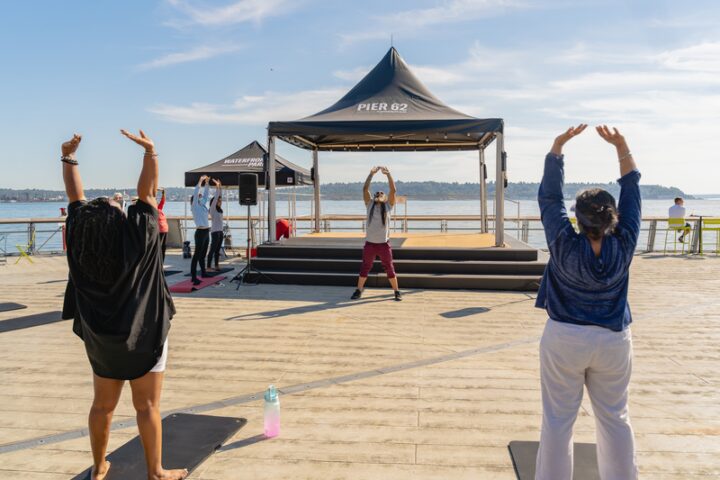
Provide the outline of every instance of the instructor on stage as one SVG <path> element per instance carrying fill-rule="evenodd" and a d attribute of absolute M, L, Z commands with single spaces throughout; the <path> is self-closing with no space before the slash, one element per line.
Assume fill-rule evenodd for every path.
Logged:
<path fill-rule="evenodd" d="M 388 279 L 394 291 L 394 299 L 401 302 L 402 298 L 394 268 L 391 246 L 389 240 L 389 234 L 390 216 L 396 200 L 396 187 L 393 179 L 387 167 L 376 167 L 372 168 L 365 182 L 363 190 L 363 196 L 367 211 L 366 226 L 366 233 L 361 270 L 359 276 L 357 287 L 351 298 L 356 299 L 361 298 L 367 278 L 376 257 L 380 258 Z M 382 191 L 377 191 L 371 197 L 370 190 L 370 185 L 373 177 L 379 170 L 387 177 L 389 185 L 389 196 Z"/>

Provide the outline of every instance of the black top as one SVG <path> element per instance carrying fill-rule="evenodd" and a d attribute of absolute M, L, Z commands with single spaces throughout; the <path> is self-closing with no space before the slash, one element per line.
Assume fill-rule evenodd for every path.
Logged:
<path fill-rule="evenodd" d="M 112 285 L 102 285 L 85 278 L 73 257 L 73 226 L 78 209 L 84 205 L 84 201 L 73 202 L 69 205 L 66 223 L 67 257 L 69 268 L 69 277 L 63 307 L 63 319 L 74 318 L 73 331 L 83 340 L 94 373 L 102 377 L 129 380 L 141 377 L 151 370 L 160 358 L 175 309 L 164 275 L 157 223 L 158 210 L 139 200 L 128 209 L 126 226 L 122 234 L 121 271 Z"/>

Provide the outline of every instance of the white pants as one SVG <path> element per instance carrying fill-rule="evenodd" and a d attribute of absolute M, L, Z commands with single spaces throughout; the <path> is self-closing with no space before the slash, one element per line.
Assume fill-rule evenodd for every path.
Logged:
<path fill-rule="evenodd" d="M 540 444 L 536 462 L 536 480 L 571 480 L 573 476 L 573 426 L 580 408 L 583 394 L 583 384 L 587 387 L 596 420 L 597 454 L 600 477 L 604 480 L 629 480 L 638 479 L 633 433 L 628 414 L 628 388 L 632 367 L 632 341 L 629 327 L 621 332 L 615 332 L 601 327 L 570 324 L 548 320 L 540 344 L 540 366 L 543 412 Z"/>

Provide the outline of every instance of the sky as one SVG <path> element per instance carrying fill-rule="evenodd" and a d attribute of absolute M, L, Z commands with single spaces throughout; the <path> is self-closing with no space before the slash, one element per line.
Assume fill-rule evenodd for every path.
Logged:
<path fill-rule="evenodd" d="M 709 0 L 682 2 L 658 0 L 391 0 L 126 0 L 120 2 L 30 0 L 4 3 L 0 20 L 0 146 L 0 187 L 62 189 L 59 145 L 76 131 L 84 136 L 78 155 L 86 187 L 127 187 L 135 185 L 143 152 L 120 134 L 118 129 L 143 130 L 155 141 L 161 164 L 161 184 L 181 187 L 184 171 L 218 160 L 256 139 L 265 145 L 268 121 L 291 120 L 319 112 L 339 99 L 385 55 L 392 43 L 422 82 L 445 103 L 472 116 L 505 119 L 509 181 L 540 181 L 544 156 L 554 137 L 573 123 L 614 125 L 625 135 L 643 176 L 643 182 L 678 187 L 689 193 L 720 193 L 720 2 Z M 320 166 L 322 182 L 362 181 L 372 165 L 388 165 L 397 180 L 478 182 L 478 152 L 432 153 L 321 153 Z M 610 182 L 619 176 L 615 151 L 589 129 L 566 146 L 566 181 Z M 310 152 L 279 142 L 278 153 L 299 164 L 310 166 Z"/>

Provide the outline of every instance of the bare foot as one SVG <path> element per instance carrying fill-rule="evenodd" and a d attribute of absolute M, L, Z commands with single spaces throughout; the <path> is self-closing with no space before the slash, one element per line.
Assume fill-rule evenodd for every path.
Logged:
<path fill-rule="evenodd" d="M 110 461 L 105 460 L 101 466 L 97 467 L 93 466 L 91 474 L 91 480 L 104 480 L 106 477 L 111 465 Z"/>
<path fill-rule="evenodd" d="M 172 470 L 162 470 L 161 472 L 150 475 L 148 477 L 149 480 L 181 480 L 185 479 L 188 475 L 188 469 L 174 469 Z"/>

